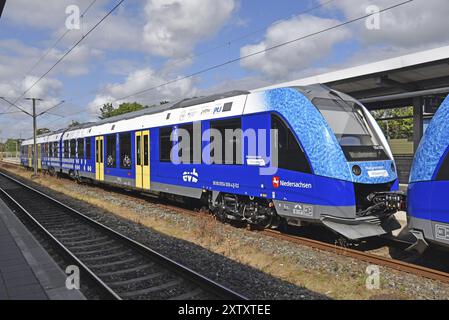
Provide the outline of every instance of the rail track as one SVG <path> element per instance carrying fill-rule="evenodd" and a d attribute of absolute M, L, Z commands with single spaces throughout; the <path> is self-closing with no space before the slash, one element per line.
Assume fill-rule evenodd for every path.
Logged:
<path fill-rule="evenodd" d="M 388 267 L 393 269 L 429 279 L 449 283 L 449 273 L 420 265 L 386 257 L 346 247 L 336 244 L 309 238 L 307 237 L 288 234 L 274 230 L 266 229 L 267 230 L 258 231 L 268 236 L 287 241 L 310 247 L 314 249 L 329 252 L 346 256 L 380 266 Z M 188 209 L 164 202 L 160 203 L 155 200 L 151 199 L 152 202 L 161 206 L 170 208 L 179 213 L 191 215 L 197 215 L 198 213 Z M 388 239 L 393 243 L 397 243 L 397 245 L 403 246 L 407 244 L 402 241 L 397 241 L 393 239 Z"/>
<path fill-rule="evenodd" d="M 7 202 L 32 225 L 43 233 L 54 246 L 79 267 L 83 277 L 86 277 L 98 287 L 102 297 L 109 299 L 158 299 L 162 300 L 177 299 L 220 299 L 247 300 L 243 296 L 217 283 L 141 244 L 95 221 L 51 197 L 5 174 L 0 171 L 0 196 Z"/>
<path fill-rule="evenodd" d="M 315 249 L 338 254 L 346 256 L 370 263 L 375 265 L 387 267 L 397 270 L 433 280 L 449 283 L 449 273 L 398 260 L 377 255 L 340 246 L 307 238 L 284 234 L 274 230 L 267 230 L 262 231 L 269 236 L 288 241 L 307 246 Z"/>

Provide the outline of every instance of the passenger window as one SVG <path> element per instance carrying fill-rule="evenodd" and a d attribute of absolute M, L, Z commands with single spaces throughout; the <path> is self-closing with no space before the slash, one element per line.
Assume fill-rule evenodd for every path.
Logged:
<path fill-rule="evenodd" d="M 448 152 L 440 168 L 439 169 L 436 179 L 437 180 L 441 181 L 444 180 L 449 180 L 449 152 Z"/>
<path fill-rule="evenodd" d="M 124 169 L 128 169 L 131 168 L 131 133 L 122 133 L 119 138 L 120 156 L 120 168 Z"/>
<path fill-rule="evenodd" d="M 70 156 L 71 158 L 75 158 L 76 156 L 76 140 L 72 139 L 71 141 L 70 139 Z"/>
<path fill-rule="evenodd" d="M 159 128 L 159 158 L 160 162 L 171 162 L 170 155 L 172 147 L 172 142 L 170 138 L 172 131 L 172 127 L 167 127 L 163 128 Z"/>
<path fill-rule="evenodd" d="M 296 138 L 291 130 L 280 117 L 273 115 L 271 117 L 271 129 L 275 130 L 274 133 L 277 137 L 278 142 L 276 146 L 274 138 L 272 141 L 271 154 L 273 160 L 273 154 L 277 152 L 278 158 L 278 168 L 307 173 L 311 173 L 311 169 L 308 161 Z"/>
<path fill-rule="evenodd" d="M 235 119 L 211 121 L 210 123 L 211 135 L 210 141 L 212 150 L 210 155 L 211 159 L 211 163 L 233 165 L 242 165 L 242 143 L 241 118 L 233 118 Z M 214 142 L 215 136 L 214 138 L 215 133 L 219 133 L 219 137 L 221 141 Z M 221 156 L 213 148 L 218 148 L 221 143 Z"/>
<path fill-rule="evenodd" d="M 91 137 L 87 137 L 85 142 L 86 148 L 86 159 L 89 160 L 91 159 Z"/>
<path fill-rule="evenodd" d="M 78 158 L 80 159 L 84 159 L 84 139 L 82 138 L 77 140 L 78 148 L 77 146 L 78 150 Z"/>
<path fill-rule="evenodd" d="M 116 166 L 116 135 L 114 134 L 106 136 L 106 166 L 110 168 L 115 168 Z"/>
<path fill-rule="evenodd" d="M 64 158 L 69 158 L 69 141 L 67 140 L 65 141 L 64 142 Z"/>
<path fill-rule="evenodd" d="M 182 125 L 178 127 L 179 136 L 178 137 L 178 147 L 181 147 L 178 152 L 179 159 L 183 162 L 182 163 L 190 164 L 194 163 L 197 164 L 201 163 L 201 126 L 198 122 L 195 126 L 199 126 L 198 132 L 194 131 L 194 125 L 190 124 Z M 183 144 L 181 135 L 183 131 L 187 135 L 186 137 L 189 141 L 188 145 Z M 195 147 L 198 149 L 194 153 Z M 197 157 L 195 160 L 195 155 Z M 197 143 L 194 142 L 197 141 Z M 185 157 L 185 159 L 182 158 Z"/>

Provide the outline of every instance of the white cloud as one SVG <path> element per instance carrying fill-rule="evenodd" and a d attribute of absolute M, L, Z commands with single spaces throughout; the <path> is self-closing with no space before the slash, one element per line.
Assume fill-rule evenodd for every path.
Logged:
<path fill-rule="evenodd" d="M 380 30 L 371 30 L 365 27 L 365 21 L 353 25 L 353 29 L 357 32 L 358 39 L 365 45 L 389 45 L 395 48 L 425 48 L 431 46 L 448 43 L 447 31 L 449 28 L 449 6 L 447 0 L 431 0 L 421 1 L 417 0 L 380 14 Z M 401 1 L 394 2 L 383 0 L 371 1 L 373 0 L 361 0 L 357 1 L 349 0 L 341 0 L 333 2 L 330 8 L 332 10 L 338 9 L 343 12 L 347 19 L 359 17 L 367 14 L 367 6 L 377 5 L 381 10 Z"/>
<path fill-rule="evenodd" d="M 148 21 L 144 28 L 144 42 L 148 51 L 154 54 L 167 57 L 182 57 L 191 52 L 194 47 L 198 42 L 215 34 L 224 24 L 230 17 L 236 5 L 234 0 L 190 0 L 186 1 L 178 0 L 148 0 L 145 10 L 148 18 Z"/>
<path fill-rule="evenodd" d="M 320 59 L 328 56 L 331 52 L 334 45 L 348 38 L 351 33 L 345 28 L 338 28 L 324 34 L 304 39 L 282 47 L 245 59 L 241 61 L 241 66 L 247 69 L 260 72 L 271 79 L 284 79 L 290 75 L 295 74 L 308 67 Z M 242 57 L 297 38 L 331 27 L 340 23 L 338 20 L 330 19 L 309 15 L 303 15 L 291 19 L 276 23 L 268 29 L 262 42 L 252 45 L 248 45 L 241 48 L 240 53 Z"/>
<path fill-rule="evenodd" d="M 89 109 L 91 113 L 98 113 L 101 106 L 105 103 L 114 101 L 114 105 L 124 102 L 138 101 L 140 103 L 151 105 L 156 104 L 163 100 L 168 100 L 172 101 L 192 96 L 196 94 L 197 90 L 192 79 L 188 79 L 180 80 L 171 84 L 152 90 L 140 95 L 130 97 L 122 100 L 116 101 L 115 100 L 135 93 L 139 91 L 158 86 L 172 80 L 168 74 L 159 73 L 149 68 L 131 72 L 124 82 L 107 85 L 94 99 L 89 105 Z"/>
<path fill-rule="evenodd" d="M 27 26 L 42 29 L 56 29 L 64 26 L 68 16 L 66 13 L 66 8 L 71 5 L 78 5 L 81 13 L 92 1 L 90 0 L 50 0 L 40 1 L 18 0 L 11 1 L 7 1 L 1 18 L 21 26 Z M 99 0 L 95 5 L 96 7 L 107 2 L 104 0 Z"/>

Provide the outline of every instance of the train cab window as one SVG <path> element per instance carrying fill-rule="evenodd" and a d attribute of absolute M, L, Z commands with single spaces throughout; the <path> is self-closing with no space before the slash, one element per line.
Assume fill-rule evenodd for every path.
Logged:
<path fill-rule="evenodd" d="M 116 166 L 116 136 L 117 135 L 114 134 L 106 136 L 106 166 L 110 168 L 115 168 Z"/>
<path fill-rule="evenodd" d="M 63 150 L 64 158 L 69 158 L 69 141 L 67 140 L 65 141 L 64 142 L 63 146 L 64 152 Z"/>
<path fill-rule="evenodd" d="M 84 138 L 80 138 L 82 139 L 77 139 L 77 144 L 78 158 L 80 159 L 84 159 Z"/>
<path fill-rule="evenodd" d="M 387 160 L 389 159 L 382 144 L 379 140 L 369 121 L 366 117 L 362 109 L 357 103 L 340 99 L 314 98 L 312 102 L 320 112 L 334 133 L 348 161 L 360 161 Z"/>
<path fill-rule="evenodd" d="M 87 137 L 85 143 L 86 150 L 85 155 L 87 160 L 90 160 L 91 158 L 91 137 Z"/>
<path fill-rule="evenodd" d="M 276 140 L 272 138 L 272 145 L 271 150 L 272 158 L 273 160 L 273 153 L 277 153 L 278 157 L 278 168 L 307 173 L 311 173 L 311 169 L 308 161 L 296 138 L 291 130 L 279 116 L 275 115 L 271 115 L 271 129 L 275 130 L 274 132 L 277 136 L 278 144 L 274 143 Z"/>
<path fill-rule="evenodd" d="M 242 165 L 242 131 L 241 118 L 234 118 L 234 119 L 211 121 L 210 123 L 211 135 L 210 141 L 212 148 L 210 156 L 211 159 L 211 163 L 217 164 L 238 165 Z M 214 149 L 215 145 L 219 145 L 213 140 L 217 137 L 214 136 L 214 130 L 217 130 L 221 139 L 221 157 Z"/>
<path fill-rule="evenodd" d="M 439 169 L 436 179 L 437 180 L 441 181 L 444 180 L 449 180 L 449 151 L 446 155 L 444 160 L 440 168 Z"/>
<path fill-rule="evenodd" d="M 72 139 L 71 141 L 70 139 L 70 156 L 71 158 L 75 158 L 76 156 L 76 140 Z"/>
<path fill-rule="evenodd" d="M 170 155 L 172 147 L 172 142 L 170 138 L 172 131 L 172 127 L 167 127 L 163 128 L 159 128 L 159 161 L 162 162 L 171 162 Z"/>
<path fill-rule="evenodd" d="M 119 137 L 120 160 L 120 168 L 125 169 L 127 169 L 131 168 L 132 163 L 131 162 L 131 133 L 121 133 Z"/>

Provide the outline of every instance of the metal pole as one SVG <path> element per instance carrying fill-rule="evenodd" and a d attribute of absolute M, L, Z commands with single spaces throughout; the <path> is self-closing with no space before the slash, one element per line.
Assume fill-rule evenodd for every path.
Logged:
<path fill-rule="evenodd" d="M 36 124 L 36 117 L 37 119 L 36 112 L 36 99 L 34 98 L 32 98 L 33 106 L 33 115 L 32 113 L 33 121 L 33 147 L 34 153 L 33 157 L 34 163 L 33 168 L 34 166 L 34 175 L 37 175 L 37 154 L 36 135 L 37 131 Z"/>
<path fill-rule="evenodd" d="M 420 142 L 423 135 L 423 99 L 420 97 L 417 97 L 413 98 L 413 136 L 414 148 L 414 152 L 416 152 Z"/>

